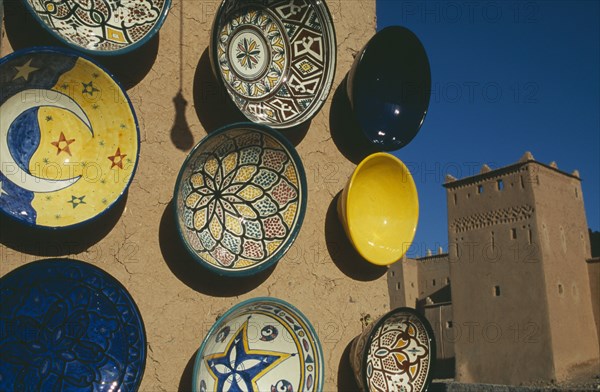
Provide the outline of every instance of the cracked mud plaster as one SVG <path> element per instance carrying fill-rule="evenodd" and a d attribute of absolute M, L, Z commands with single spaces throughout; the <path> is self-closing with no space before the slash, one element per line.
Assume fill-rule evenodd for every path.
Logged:
<path fill-rule="evenodd" d="M 326 237 L 326 219 L 334 196 L 342 189 L 355 166 L 337 150 L 329 131 L 331 101 L 334 93 L 350 68 L 355 53 L 375 34 L 375 0 L 332 0 L 327 3 L 334 17 L 338 46 L 336 79 L 326 104 L 312 121 L 307 133 L 297 147 L 306 170 L 309 193 L 307 210 L 303 226 L 295 243 L 271 274 L 259 284 L 245 284 L 245 289 L 222 288 L 217 297 L 192 282 L 184 282 L 172 270 L 174 261 L 165 256 L 164 249 L 176 247 L 177 234 L 160 232 L 175 227 L 164 223 L 171 217 L 170 203 L 177 174 L 189 149 L 179 150 L 171 139 L 177 115 L 188 128 L 195 144 L 206 135 L 194 103 L 194 82 L 197 65 L 208 44 L 213 19 L 219 1 L 175 0 L 159 36 L 156 59 L 139 83 L 128 90 L 139 119 L 142 138 L 138 170 L 129 190 L 124 211 L 110 233 L 81 253 L 68 256 L 97 265 L 111 274 L 126 286 L 139 306 L 145 325 L 149 347 L 145 371 L 140 391 L 186 391 L 191 389 L 190 362 L 205 335 L 218 316 L 240 301 L 257 296 L 274 296 L 288 301 L 297 307 L 311 320 L 321 340 L 325 357 L 325 391 L 337 391 L 338 371 L 344 351 L 353 338 L 362 331 L 364 314 L 377 318 L 389 309 L 386 275 L 364 282 L 347 276 L 333 260 L 330 252 L 344 253 L 340 240 Z M 0 274 L 5 274 L 23 264 L 43 257 L 23 254 L 1 244 Z M 180 89 L 187 104 L 176 114 L 174 100 Z M 1 55 L 14 51 L 4 36 Z M 337 218 L 328 224 L 338 225 Z"/>

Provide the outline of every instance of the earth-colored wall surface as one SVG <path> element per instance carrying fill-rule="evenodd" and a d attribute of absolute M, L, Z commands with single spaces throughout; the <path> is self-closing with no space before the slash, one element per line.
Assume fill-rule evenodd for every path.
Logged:
<path fill-rule="evenodd" d="M 126 199 L 101 224 L 81 231 L 69 238 L 23 230 L 3 218 L 0 227 L 0 276 L 31 261 L 54 256 L 67 256 L 96 265 L 114 276 L 129 290 L 139 307 L 145 323 L 148 345 L 148 356 L 140 391 L 185 391 L 190 389 L 194 355 L 205 334 L 218 316 L 242 300 L 259 296 L 274 296 L 291 302 L 309 318 L 317 330 L 322 343 L 326 360 L 325 391 L 354 390 L 351 373 L 344 359 L 349 342 L 362 331 L 362 320 L 369 313 L 374 319 L 390 309 L 385 270 L 366 268 L 346 239 L 336 215 L 334 199 L 345 184 L 360 156 L 348 150 L 342 134 L 350 127 L 343 81 L 356 53 L 375 32 L 375 1 L 329 1 L 328 6 L 333 14 L 338 44 L 337 70 L 333 88 L 326 104 L 306 129 L 287 134 L 295 144 L 305 166 L 308 184 L 308 206 L 303 226 L 294 245 L 274 269 L 255 278 L 237 280 L 217 279 L 198 267 L 181 246 L 172 217 L 171 200 L 176 176 L 187 153 L 207 132 L 239 119 L 228 107 L 228 101 L 218 88 L 211 73 L 207 50 L 212 23 L 219 1 L 175 0 L 159 36 L 137 51 L 119 58 L 100 58 L 101 62 L 117 75 L 127 89 L 138 117 L 141 136 L 141 150 L 138 169 Z M 35 44 L 53 43 L 37 30 L 29 17 L 13 1 L 5 2 L 6 33 L 3 28 L 1 55 Z"/>

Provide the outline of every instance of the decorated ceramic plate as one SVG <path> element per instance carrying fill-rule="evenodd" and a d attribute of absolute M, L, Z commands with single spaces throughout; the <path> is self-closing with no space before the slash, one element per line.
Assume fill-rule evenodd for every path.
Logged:
<path fill-rule="evenodd" d="M 336 39 L 332 19 L 324 0 L 266 0 L 262 1 L 224 0 L 217 13 L 213 27 L 210 51 L 214 72 L 223 83 L 232 99 L 244 115 L 253 122 L 265 124 L 275 128 L 286 128 L 301 124 L 314 116 L 324 104 L 333 83 L 336 64 Z"/>
<path fill-rule="evenodd" d="M 77 225 L 97 217 L 117 202 L 125 192 L 135 172 L 139 149 L 139 135 L 136 117 L 127 95 L 110 75 L 92 61 L 72 52 L 47 48 L 35 48 L 11 54 L 0 60 L 0 212 L 28 225 L 51 228 L 62 228 Z"/>
<path fill-rule="evenodd" d="M 386 392 L 405 391 L 422 392 L 427 391 L 432 378 L 436 355 L 436 345 L 432 328 L 426 318 L 410 308 L 399 308 L 389 312 L 367 328 L 352 344 L 350 355 L 350 361 L 359 385 L 363 391 L 379 391 Z"/>
<path fill-rule="evenodd" d="M 134 301 L 124 287 L 110 275 L 96 267 L 79 261 L 60 259 L 55 259 L 29 263 L 0 278 L 0 349 L 0 391 L 50 391 L 89 392 L 112 391 L 130 392 L 137 391 L 143 375 L 146 356 L 146 340 L 143 322 Z"/>
<path fill-rule="evenodd" d="M 311 392 L 322 392 L 324 366 L 322 351 L 318 337 L 310 323 L 301 312 L 286 302 L 275 298 L 255 298 L 236 305 L 222 316 L 213 326 L 205 338 L 196 355 L 192 388 L 194 392 L 253 391 L 292 392 L 298 391 Z"/>
<path fill-rule="evenodd" d="M 279 133 L 263 125 L 245 123 L 228 126 L 208 135 L 191 152 L 182 166 L 175 188 L 174 201 L 177 225 L 186 248 L 198 262 L 220 275 L 243 276 L 254 274 L 276 263 L 287 251 L 295 239 L 301 227 L 307 203 L 307 186 L 303 165 L 294 147 Z"/>
<path fill-rule="evenodd" d="M 62 42 L 75 49 L 95 55 L 114 55 L 126 53 L 139 47 L 151 39 L 158 31 L 166 18 L 170 5 L 171 0 L 22 0 L 26 7 L 46 30 Z"/>

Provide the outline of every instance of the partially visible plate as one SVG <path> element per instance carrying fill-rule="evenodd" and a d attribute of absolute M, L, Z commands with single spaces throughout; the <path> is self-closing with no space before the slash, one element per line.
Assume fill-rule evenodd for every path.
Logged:
<path fill-rule="evenodd" d="M 128 292 L 116 279 L 98 268 L 80 261 L 61 259 L 51 259 L 30 263 L 16 269 L 0 279 L 0 391 L 65 391 L 74 392 L 119 391 L 124 392 L 137 391 L 144 371 L 146 355 L 146 340 L 143 322 L 136 305 Z"/>
<path fill-rule="evenodd" d="M 313 117 L 322 107 L 330 91 L 334 78 L 336 63 L 336 40 L 332 17 L 324 1 L 318 0 L 268 0 L 264 1 L 224 0 L 215 17 L 212 33 L 210 54 L 214 71 L 239 109 L 249 120 L 276 128 L 289 128 L 303 123 Z"/>
<path fill-rule="evenodd" d="M 126 93 L 112 76 L 93 61 L 74 52 L 50 48 L 33 48 L 11 54 L 0 60 L 0 212 L 27 225 L 56 229 L 75 226 L 97 218 L 118 202 L 128 188 L 136 169 L 139 152 L 139 134 L 136 116 Z"/>
<path fill-rule="evenodd" d="M 49 33 L 67 45 L 75 49 L 95 55 L 118 55 L 134 50 L 146 43 L 159 31 L 168 13 L 172 0 L 22 0 L 26 7 Z"/>

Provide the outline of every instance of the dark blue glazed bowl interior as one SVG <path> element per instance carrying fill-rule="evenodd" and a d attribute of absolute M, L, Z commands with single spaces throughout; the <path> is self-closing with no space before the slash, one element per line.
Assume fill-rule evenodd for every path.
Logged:
<path fill-rule="evenodd" d="M 415 34 L 403 27 L 393 26 L 379 31 L 367 44 L 357 57 L 348 77 L 348 96 L 357 120 L 366 137 L 379 149 L 387 151 L 396 150 L 405 146 L 415 137 L 421 127 L 428 109 L 431 87 L 431 74 L 428 58 L 423 46 Z"/>

